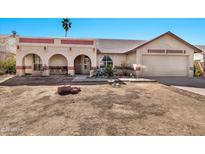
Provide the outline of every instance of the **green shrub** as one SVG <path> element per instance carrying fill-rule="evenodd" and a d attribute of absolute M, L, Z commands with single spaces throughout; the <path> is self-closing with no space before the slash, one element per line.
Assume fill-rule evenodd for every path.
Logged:
<path fill-rule="evenodd" d="M 16 62 L 14 58 L 10 58 L 3 61 L 0 61 L 0 67 L 1 73 L 16 73 Z"/>
<path fill-rule="evenodd" d="M 112 66 L 113 65 L 107 65 L 105 69 L 105 72 L 109 77 L 114 75 L 114 70 Z"/>
<path fill-rule="evenodd" d="M 202 73 L 198 65 L 196 63 L 194 66 L 194 76 L 198 77 L 202 75 Z"/>

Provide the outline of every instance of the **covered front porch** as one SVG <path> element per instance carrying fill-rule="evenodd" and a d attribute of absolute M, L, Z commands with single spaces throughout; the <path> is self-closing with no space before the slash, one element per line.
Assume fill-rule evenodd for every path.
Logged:
<path fill-rule="evenodd" d="M 61 53 L 54 54 L 49 56 L 50 57 L 46 57 L 43 55 L 38 54 L 34 53 L 28 53 L 17 59 L 17 63 L 16 67 L 17 71 L 17 75 L 22 76 L 26 75 L 39 76 L 61 75 L 72 75 L 70 76 L 79 75 L 89 75 L 91 70 L 92 70 L 96 67 L 96 63 L 94 58 L 90 58 L 89 56 L 84 54 L 80 54 L 76 56 L 69 56 L 69 54 L 66 55 Z"/>

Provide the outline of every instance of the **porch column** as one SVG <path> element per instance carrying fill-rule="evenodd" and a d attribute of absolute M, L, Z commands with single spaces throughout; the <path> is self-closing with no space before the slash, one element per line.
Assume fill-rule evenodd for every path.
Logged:
<path fill-rule="evenodd" d="M 75 73 L 74 70 L 74 66 L 68 66 L 68 75 L 72 75 L 72 77 Z"/>
<path fill-rule="evenodd" d="M 16 73 L 18 76 L 22 76 L 25 75 L 24 66 L 20 66 L 16 65 Z"/>
<path fill-rule="evenodd" d="M 97 68 L 97 49 L 95 48 L 93 49 L 94 55 L 90 60 L 91 60 L 91 70 L 93 70 Z"/>
<path fill-rule="evenodd" d="M 25 68 L 23 64 L 23 57 L 18 54 L 20 53 L 17 53 L 16 56 L 16 73 L 18 76 L 22 76 L 26 74 L 25 73 L 24 68 Z"/>
<path fill-rule="evenodd" d="M 47 56 L 45 59 L 42 55 L 41 59 L 42 61 L 42 67 L 43 73 L 42 71 L 42 76 L 49 76 L 50 75 L 49 64 L 49 59 L 48 61 Z"/>
<path fill-rule="evenodd" d="M 68 64 L 67 68 L 68 74 L 69 75 L 73 76 L 75 74 L 74 67 L 74 60 L 75 56 L 72 54 L 71 53 L 71 49 L 69 49 L 69 51 L 66 57 L 67 59 Z"/>
<path fill-rule="evenodd" d="M 42 76 L 49 76 L 50 74 L 49 70 L 49 66 L 44 65 L 43 68 Z"/>

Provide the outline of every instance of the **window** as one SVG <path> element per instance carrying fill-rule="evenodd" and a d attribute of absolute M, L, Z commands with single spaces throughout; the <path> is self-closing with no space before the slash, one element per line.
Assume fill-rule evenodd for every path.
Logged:
<path fill-rule="evenodd" d="M 104 56 L 101 63 L 101 67 L 105 67 L 109 65 L 113 65 L 113 62 L 111 58 L 109 57 L 111 56 Z"/>
<path fill-rule="evenodd" d="M 166 50 L 166 53 L 171 53 L 178 54 L 176 53 L 180 54 L 184 53 L 185 49 L 184 51 L 182 50 Z"/>
<path fill-rule="evenodd" d="M 165 53 L 165 50 L 157 49 L 150 49 L 149 48 L 148 53 Z"/>

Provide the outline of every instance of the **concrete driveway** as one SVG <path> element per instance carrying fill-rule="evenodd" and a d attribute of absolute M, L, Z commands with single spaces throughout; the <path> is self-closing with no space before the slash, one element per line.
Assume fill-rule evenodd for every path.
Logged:
<path fill-rule="evenodd" d="M 202 95 L 204 95 L 205 97 L 205 78 L 201 77 L 187 78 L 189 77 L 152 77 L 152 79 L 156 80 L 158 82 L 169 86 L 173 86 L 177 88 L 178 88 L 192 92 Z"/>

